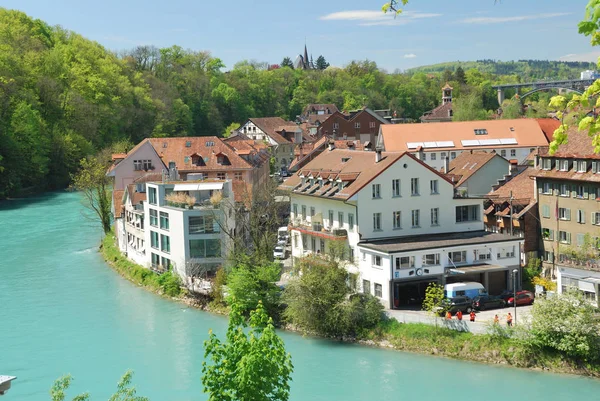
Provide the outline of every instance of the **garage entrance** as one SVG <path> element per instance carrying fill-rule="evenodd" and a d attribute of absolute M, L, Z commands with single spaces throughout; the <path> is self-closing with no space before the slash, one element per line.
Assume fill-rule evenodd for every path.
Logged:
<path fill-rule="evenodd" d="M 425 291 L 430 283 L 434 283 L 441 284 L 441 277 L 431 277 L 431 278 L 408 281 L 409 280 L 395 281 L 391 281 L 392 295 L 392 309 L 404 309 L 408 308 L 413 309 L 420 309 L 425 296 Z"/>
<path fill-rule="evenodd" d="M 512 289 L 512 283 L 510 279 L 509 272 L 512 271 L 512 267 L 508 267 L 491 265 L 478 265 L 476 266 L 471 266 L 459 267 L 453 270 L 464 272 L 464 274 L 455 274 L 451 275 L 446 278 L 446 283 L 451 283 L 471 281 L 478 282 L 484 285 L 490 295 L 497 295 L 506 289 Z"/>

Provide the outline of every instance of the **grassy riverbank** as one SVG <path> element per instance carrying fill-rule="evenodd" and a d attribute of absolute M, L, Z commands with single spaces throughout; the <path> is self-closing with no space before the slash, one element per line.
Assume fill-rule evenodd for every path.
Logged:
<path fill-rule="evenodd" d="M 568 358 L 554 350 L 534 348 L 515 337 L 507 337 L 502 329 L 497 335 L 477 335 L 424 324 L 410 323 L 400 323 L 393 318 L 381 322 L 374 328 L 362 333 L 354 339 L 346 339 L 366 345 L 424 354 L 434 355 L 456 359 L 493 364 L 497 364 L 523 368 L 596 377 L 600 377 L 600 366 L 585 365 Z M 212 312 L 223 314 L 227 313 L 227 307 L 215 309 L 210 304 L 208 298 L 197 298 L 189 295 L 178 277 L 170 273 L 159 275 L 132 262 L 123 256 L 118 248 L 114 234 L 111 232 L 104 237 L 100 251 L 106 262 L 123 277 L 150 291 L 188 305 Z"/>
<path fill-rule="evenodd" d="M 486 334 L 480 335 L 452 330 L 447 328 L 415 323 L 400 323 L 393 319 L 383 321 L 375 328 L 363 333 L 359 338 L 360 343 L 404 351 L 441 356 L 456 359 L 523 368 L 596 377 L 600 377 L 600 366 L 590 366 L 571 359 L 556 351 L 549 349 L 533 347 L 516 336 L 511 337 L 505 336 L 506 332 L 501 329 L 497 335 Z"/>

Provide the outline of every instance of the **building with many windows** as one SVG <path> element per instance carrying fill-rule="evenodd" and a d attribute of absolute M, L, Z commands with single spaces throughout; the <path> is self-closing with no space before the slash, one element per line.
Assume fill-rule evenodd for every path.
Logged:
<path fill-rule="evenodd" d="M 336 149 L 329 147 L 282 184 L 281 188 L 290 192 L 292 252 L 294 259 L 311 253 L 320 254 L 327 253 L 333 240 L 343 243 L 348 270 L 359 273 L 362 290 L 377 295 L 386 307 L 398 307 L 409 302 L 422 300 L 426 286 L 432 282 L 442 283 L 454 281 L 473 280 L 482 282 L 494 294 L 510 286 L 509 271 L 519 266 L 520 239 L 485 231 L 482 218 L 483 199 L 473 199 L 455 196 L 454 184 L 448 178 L 409 153 L 391 153 Z"/>
<path fill-rule="evenodd" d="M 600 281 L 600 156 L 594 152 L 591 138 L 585 133 L 573 129 L 569 132 L 568 143 L 559 146 L 555 154 L 544 153 L 537 156 L 534 173 L 537 199 L 541 223 L 543 264 L 548 275 L 557 279 L 559 293 L 570 287 L 578 288 L 591 301 L 598 305 Z"/>

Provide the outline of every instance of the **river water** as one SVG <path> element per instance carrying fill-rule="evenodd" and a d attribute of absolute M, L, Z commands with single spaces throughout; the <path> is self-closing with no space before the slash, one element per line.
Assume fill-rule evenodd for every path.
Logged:
<path fill-rule="evenodd" d="M 49 389 L 55 378 L 68 373 L 74 375 L 71 396 L 78 392 L 90 392 L 93 400 L 105 400 L 115 390 L 117 380 L 128 369 L 135 370 L 134 380 L 139 394 L 149 396 L 152 401 L 205 400 L 200 380 L 204 341 L 210 328 L 223 335 L 227 320 L 165 300 L 136 287 L 120 277 L 104 264 L 96 249 L 102 236 L 99 228 L 83 217 L 79 195 L 71 193 L 53 193 L 36 199 L 0 203 L 0 373 L 19 376 L 3 400 L 49 400 Z M 482 365 L 319 340 L 288 333 L 281 333 L 295 365 L 291 400 L 446 400 L 483 399 L 487 401 L 505 400 L 514 397 L 525 400 L 599 399 L 600 381 L 589 379 Z"/>

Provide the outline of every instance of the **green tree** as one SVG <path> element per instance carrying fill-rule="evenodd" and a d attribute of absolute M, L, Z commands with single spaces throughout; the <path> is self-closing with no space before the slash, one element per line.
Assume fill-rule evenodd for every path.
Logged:
<path fill-rule="evenodd" d="M 232 132 L 233 131 L 237 130 L 240 126 L 240 123 L 236 122 L 232 122 L 224 131 L 222 135 L 223 138 L 229 138 Z"/>
<path fill-rule="evenodd" d="M 453 100 L 453 121 L 465 121 L 484 120 L 488 118 L 488 113 L 483 108 L 482 99 L 479 93 L 474 92 Z"/>
<path fill-rule="evenodd" d="M 133 373 L 132 371 L 127 371 L 120 379 L 117 385 L 117 391 L 110 397 L 109 401 L 148 401 L 148 398 L 137 395 L 135 388 L 131 384 Z M 56 380 L 50 390 L 51 401 L 64 401 L 66 397 L 66 392 L 72 383 L 73 379 L 69 374 Z M 84 401 L 89 400 L 89 393 L 83 393 L 72 398 L 73 401 Z"/>
<path fill-rule="evenodd" d="M 522 105 L 520 100 L 516 97 L 512 99 L 507 99 L 503 102 L 501 107 L 502 111 L 501 119 L 515 119 L 520 118 L 523 114 Z"/>
<path fill-rule="evenodd" d="M 247 326 L 237 304 L 233 302 L 229 318 L 229 324 L 225 342 L 220 341 L 211 329 L 209 339 L 204 342 L 206 361 L 203 362 L 202 377 L 202 383 L 210 401 L 285 401 L 289 399 L 290 388 L 289 384 L 293 370 L 291 355 L 286 352 L 283 341 L 276 334 L 272 319 L 268 316 L 263 306 L 260 302 L 250 316 L 249 323 L 249 331 L 244 330 Z"/>
<path fill-rule="evenodd" d="M 567 293 L 556 294 L 546 299 L 537 299 L 532 309 L 531 318 L 531 328 L 529 334 L 529 341 L 535 347 L 555 349 L 571 357 L 590 362 L 594 362 L 600 360 L 600 320 L 598 316 L 598 309 L 585 300 L 580 292 L 574 290 Z"/>
<path fill-rule="evenodd" d="M 284 57 L 284 58 L 280 64 L 282 68 L 284 67 L 288 67 L 292 69 L 294 69 L 294 66 L 292 60 L 288 57 Z"/>
<path fill-rule="evenodd" d="M 425 296 L 422 306 L 423 310 L 428 312 L 435 318 L 440 314 L 445 314 L 444 301 L 444 289 L 441 285 L 434 283 L 430 283 L 426 289 Z M 437 328 L 437 319 L 435 319 L 436 325 Z"/>
<path fill-rule="evenodd" d="M 329 68 L 329 64 L 324 57 L 324 56 L 321 55 L 317 58 L 316 63 L 316 68 L 319 70 L 325 70 L 328 66 Z"/>
<path fill-rule="evenodd" d="M 467 82 L 465 72 L 462 68 L 462 67 L 459 66 L 456 70 L 455 73 L 455 80 L 462 85 L 466 84 Z"/>
<path fill-rule="evenodd" d="M 355 294 L 356 276 L 349 273 L 335 259 L 314 256 L 301 259 L 298 263 L 299 275 L 290 281 L 284 290 L 282 297 L 283 302 L 286 306 L 284 316 L 287 321 L 308 332 L 326 336 L 339 337 L 355 334 L 363 329 L 374 327 L 381 319 L 383 306 L 378 299 L 369 294 Z"/>
<path fill-rule="evenodd" d="M 84 198 L 84 206 L 88 208 L 95 215 L 94 219 L 98 219 L 102 227 L 105 234 L 110 232 L 111 228 L 111 187 L 110 178 L 106 176 L 107 169 L 110 163 L 110 152 L 106 150 L 95 156 L 82 159 L 80 163 L 80 170 L 72 177 L 72 187 L 83 194 Z"/>

